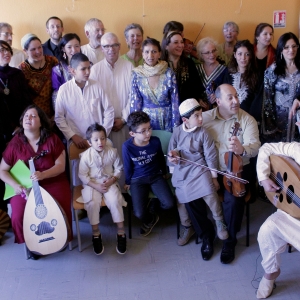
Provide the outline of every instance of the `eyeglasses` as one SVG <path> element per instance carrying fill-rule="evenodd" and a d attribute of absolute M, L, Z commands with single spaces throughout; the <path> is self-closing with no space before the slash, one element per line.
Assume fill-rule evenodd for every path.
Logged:
<path fill-rule="evenodd" d="M 235 30 L 223 29 L 223 32 L 226 33 L 237 33 L 237 31 Z"/>
<path fill-rule="evenodd" d="M 289 46 L 284 46 L 283 49 L 286 50 L 290 49 L 293 50 L 299 48 L 299 45 L 293 45 Z"/>
<path fill-rule="evenodd" d="M 202 56 L 203 55 L 215 54 L 217 51 L 217 49 L 214 49 L 214 50 L 203 53 L 201 51 Z"/>
<path fill-rule="evenodd" d="M 6 37 L 13 37 L 13 33 L 5 32 L 1 32 L 0 34 L 5 36 Z"/>
<path fill-rule="evenodd" d="M 145 129 L 139 132 L 134 132 L 136 133 L 144 135 L 150 133 L 151 133 L 152 129 L 152 127 L 147 128 L 149 129 Z"/>
<path fill-rule="evenodd" d="M 118 43 L 114 43 L 116 44 L 108 45 L 102 45 L 103 49 L 107 51 L 111 48 L 112 49 L 116 49 L 121 45 Z"/>
<path fill-rule="evenodd" d="M 104 34 L 106 30 L 105 28 L 100 28 L 102 29 L 96 29 L 95 31 L 98 33 Z"/>
<path fill-rule="evenodd" d="M 11 53 L 9 49 L 5 48 L 0 48 L 0 53 L 4 54 L 7 53 Z"/>

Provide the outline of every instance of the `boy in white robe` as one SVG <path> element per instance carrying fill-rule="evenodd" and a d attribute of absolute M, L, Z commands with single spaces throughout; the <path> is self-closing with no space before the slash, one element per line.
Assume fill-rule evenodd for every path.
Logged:
<path fill-rule="evenodd" d="M 104 249 L 102 242 L 102 238 L 99 227 L 100 220 L 99 215 L 102 199 L 104 199 L 106 205 L 110 210 L 113 220 L 117 225 L 117 245 L 116 249 L 119 254 L 125 254 L 126 250 L 126 237 L 124 227 L 124 216 L 122 207 L 127 205 L 121 193 L 118 182 L 123 170 L 123 165 L 118 154 L 116 149 L 109 146 L 106 143 L 107 138 L 105 128 L 96 123 L 88 127 L 86 134 L 87 141 L 91 147 L 80 155 L 79 171 L 78 175 L 82 182 L 84 187 L 82 191 L 82 200 L 77 202 L 83 202 L 93 231 L 93 238 L 92 238 L 95 254 L 99 255 L 103 253 Z"/>

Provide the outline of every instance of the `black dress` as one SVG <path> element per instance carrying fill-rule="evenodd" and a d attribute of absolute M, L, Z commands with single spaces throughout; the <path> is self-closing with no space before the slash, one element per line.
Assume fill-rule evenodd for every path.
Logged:
<path fill-rule="evenodd" d="M 19 120 L 22 113 L 27 106 L 32 103 L 31 101 L 30 90 L 25 79 L 24 75 L 22 71 L 16 68 L 8 66 L 0 67 L 0 137 L 0 155 L 2 160 L 2 154 L 7 144 L 10 140 L 12 138 L 12 134 L 15 128 L 19 126 Z M 0 209 L 7 211 L 7 201 L 3 201 L 4 192 L 5 188 L 4 184 L 0 179 Z"/>
<path fill-rule="evenodd" d="M 167 62 L 174 72 L 176 76 L 176 79 L 178 87 L 179 99 L 180 103 L 187 99 L 191 98 L 195 98 L 197 100 L 201 99 L 201 95 L 204 91 L 198 72 L 194 63 L 192 59 L 182 56 L 179 61 L 177 68 L 174 68 L 171 61 Z"/>

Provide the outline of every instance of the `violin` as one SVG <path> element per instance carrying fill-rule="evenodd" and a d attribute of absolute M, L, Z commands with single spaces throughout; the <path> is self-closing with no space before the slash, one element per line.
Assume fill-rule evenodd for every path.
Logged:
<path fill-rule="evenodd" d="M 227 168 L 227 173 L 235 176 L 241 178 L 241 174 L 243 170 L 243 163 L 242 159 L 240 155 L 236 155 L 233 151 L 229 151 L 224 154 L 224 157 Z M 223 182 L 225 187 L 227 191 L 236 197 L 241 197 L 245 195 L 246 191 L 245 184 L 240 181 L 233 178 L 232 177 L 224 176 L 223 178 Z M 236 121 L 234 125 L 232 128 L 233 130 L 231 134 L 231 137 L 239 135 L 239 131 L 241 131 L 240 124 Z"/>
<path fill-rule="evenodd" d="M 183 38 L 184 44 L 184 50 L 183 50 L 186 56 L 192 58 L 192 57 L 198 60 L 199 59 L 198 57 L 196 48 L 193 42 L 190 40 L 186 38 Z"/>
<path fill-rule="evenodd" d="M 187 57 L 193 58 L 197 60 L 199 59 L 198 56 L 196 46 L 196 42 L 205 26 L 206 23 L 204 23 L 197 36 L 194 42 L 186 38 L 183 38 L 184 44 L 184 52 Z"/>

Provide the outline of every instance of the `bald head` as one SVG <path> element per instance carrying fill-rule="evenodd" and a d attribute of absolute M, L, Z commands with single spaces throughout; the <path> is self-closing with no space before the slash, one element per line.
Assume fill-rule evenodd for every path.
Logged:
<path fill-rule="evenodd" d="M 114 33 L 109 32 L 107 33 L 106 33 L 102 36 L 101 41 L 102 50 L 106 59 L 111 66 L 114 66 L 114 64 L 118 59 L 119 58 L 120 44 L 118 38 Z"/>
<path fill-rule="evenodd" d="M 119 43 L 119 39 L 118 39 L 117 35 L 111 32 L 108 32 L 104 34 L 101 39 L 101 44 L 102 46 L 108 43 L 107 42 L 107 41 L 113 39 L 117 42 L 115 43 Z"/>
<path fill-rule="evenodd" d="M 221 116 L 225 119 L 231 118 L 233 115 L 237 114 L 240 106 L 238 95 L 234 87 L 228 84 L 222 84 L 215 90 L 216 101 L 218 105 L 218 109 Z"/>

